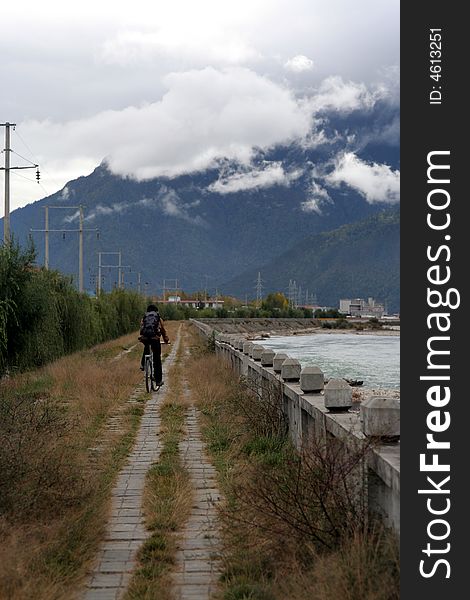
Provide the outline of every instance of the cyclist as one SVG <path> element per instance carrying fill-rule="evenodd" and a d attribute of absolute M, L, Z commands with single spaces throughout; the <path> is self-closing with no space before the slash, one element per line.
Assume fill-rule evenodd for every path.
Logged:
<path fill-rule="evenodd" d="M 160 386 L 163 385 L 162 374 L 161 349 L 160 336 L 162 336 L 165 343 L 170 343 L 168 336 L 164 327 L 163 321 L 161 318 L 156 305 L 152 304 L 147 306 L 147 310 L 140 323 L 140 334 L 139 339 L 144 345 L 144 349 L 141 361 L 140 369 L 144 371 L 145 365 L 145 355 L 149 353 L 151 348 L 153 355 L 154 374 L 156 385 Z"/>

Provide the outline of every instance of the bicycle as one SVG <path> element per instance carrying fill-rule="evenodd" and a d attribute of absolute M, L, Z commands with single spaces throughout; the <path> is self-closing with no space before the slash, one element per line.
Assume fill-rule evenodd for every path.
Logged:
<path fill-rule="evenodd" d="M 144 368 L 145 374 L 146 390 L 149 394 L 152 391 L 158 391 L 162 384 L 158 385 L 155 380 L 154 372 L 153 357 L 153 353 L 150 349 L 150 354 L 145 354 L 145 363 Z"/>
<path fill-rule="evenodd" d="M 151 352 L 145 355 L 145 376 L 146 390 L 149 394 L 152 391 L 157 391 L 161 386 L 157 385 L 155 381 L 154 373 L 153 358 L 153 353 Z"/>

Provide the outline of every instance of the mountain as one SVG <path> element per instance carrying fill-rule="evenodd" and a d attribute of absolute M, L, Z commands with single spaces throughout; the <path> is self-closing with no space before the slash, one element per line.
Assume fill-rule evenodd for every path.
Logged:
<path fill-rule="evenodd" d="M 399 161 L 398 147 L 391 132 L 398 113 L 377 105 L 375 114 L 357 114 L 325 121 L 323 136 L 305 144 L 298 143 L 255 151 L 249 165 L 233 164 L 223 159 L 206 171 L 165 178 L 140 181 L 114 175 L 103 162 L 89 175 L 71 181 L 59 192 L 12 212 L 11 225 L 14 236 L 24 245 L 31 229 L 44 229 L 44 206 L 68 207 L 49 211 L 49 228 L 76 230 L 78 226 L 77 205 L 84 205 L 85 227 L 91 230 L 84 235 L 85 287 L 91 291 L 95 289 L 99 252 L 122 252 L 125 284 L 135 286 L 139 271 L 149 293 L 161 293 L 162 280 L 177 279 L 180 287 L 189 292 L 206 287 L 211 291 L 228 292 L 223 284 L 248 271 L 255 272 L 300 243 L 304 238 L 364 219 L 381 211 L 387 198 L 370 198 L 359 186 L 373 184 L 385 167 L 389 178 L 395 179 Z M 50 232 L 50 266 L 77 277 L 78 265 L 78 235 L 75 230 L 64 233 Z M 359 184 L 329 179 L 327 175 L 337 168 L 339 158 L 345 150 L 345 144 L 361 162 L 351 165 L 367 171 Z M 44 263 L 44 233 L 33 232 L 38 264 Z M 117 268 L 107 267 L 102 270 L 104 289 L 110 289 L 117 279 Z M 102 258 L 106 264 L 117 265 L 117 256 L 107 255 Z M 254 282 L 243 288 L 243 294 L 254 294 Z M 349 177 L 350 164 L 342 167 L 342 177 Z M 280 289 L 286 289 L 290 275 Z M 229 288 L 238 291 L 242 289 L 236 285 Z"/>
<path fill-rule="evenodd" d="M 238 296 L 248 289 L 252 289 L 259 270 L 264 283 L 264 292 L 279 291 L 287 292 L 288 280 L 295 280 L 297 285 L 315 294 L 320 305 L 339 306 L 339 298 L 373 297 L 387 304 L 389 311 L 399 312 L 399 255 L 400 251 L 399 218 L 399 208 L 382 211 L 364 220 L 327 232 L 306 237 L 286 252 L 258 269 L 251 269 L 227 282 L 223 287 L 227 292 Z"/>

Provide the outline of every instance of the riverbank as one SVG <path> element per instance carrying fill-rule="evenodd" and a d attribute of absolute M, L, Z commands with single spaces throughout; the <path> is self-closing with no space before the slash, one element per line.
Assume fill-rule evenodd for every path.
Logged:
<path fill-rule="evenodd" d="M 396 325 L 389 325 L 382 328 L 367 321 L 362 324 L 355 322 L 355 326 L 350 328 L 332 328 L 324 327 L 326 323 L 334 324 L 338 320 L 298 319 L 254 318 L 250 319 L 232 318 L 222 319 L 198 319 L 199 321 L 224 334 L 239 334 L 249 339 L 260 339 L 277 335 L 293 335 L 334 334 L 381 335 L 399 336 L 400 332 Z"/>

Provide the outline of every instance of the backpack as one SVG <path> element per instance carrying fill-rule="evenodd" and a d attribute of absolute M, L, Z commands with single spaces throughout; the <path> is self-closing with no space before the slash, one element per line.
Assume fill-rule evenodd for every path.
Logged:
<path fill-rule="evenodd" d="M 160 328 L 159 326 L 160 322 L 160 317 L 159 313 L 154 311 L 149 312 L 145 313 L 140 331 L 141 335 L 146 338 L 152 338 L 160 335 Z"/>

